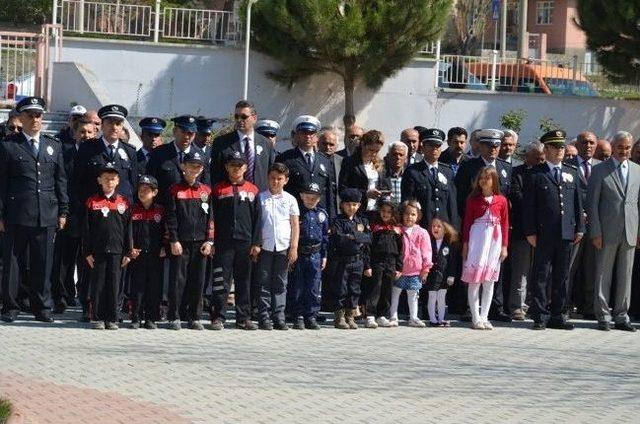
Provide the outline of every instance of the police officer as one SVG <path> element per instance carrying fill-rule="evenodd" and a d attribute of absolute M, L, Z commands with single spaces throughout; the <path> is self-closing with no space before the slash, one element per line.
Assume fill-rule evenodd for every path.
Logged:
<path fill-rule="evenodd" d="M 160 200 L 164 198 L 170 186 L 181 181 L 182 177 L 182 172 L 180 166 L 187 154 L 197 152 L 200 156 L 205 157 L 204 152 L 199 147 L 194 145 L 193 143 L 197 130 L 196 118 L 191 115 L 182 115 L 171 119 L 174 123 L 174 127 L 173 131 L 174 141 L 170 143 L 160 146 L 153 150 L 147 166 L 147 174 L 157 178 L 160 196 Z M 209 184 L 209 170 L 207 165 L 199 178 L 202 183 Z"/>
<path fill-rule="evenodd" d="M 533 167 L 526 179 L 523 200 L 523 230 L 528 242 L 535 248 L 532 276 L 532 302 L 529 312 L 534 321 L 534 329 L 543 331 L 546 327 L 569 330 L 574 328 L 573 324 L 568 322 L 564 314 L 567 297 L 567 286 L 571 246 L 582 239 L 584 228 L 581 197 L 579 193 L 577 168 L 562 162 L 564 156 L 566 135 L 564 131 L 559 130 L 547 132 L 539 139 L 544 145 L 546 162 Z M 551 300 L 549 305 L 547 296 L 550 285 Z"/>
<path fill-rule="evenodd" d="M 99 109 L 98 114 L 102 122 L 102 136 L 82 143 L 75 158 L 73 182 L 75 196 L 83 205 L 88 198 L 100 192 L 97 180 L 98 173 L 107 163 L 111 163 L 120 175 L 120 183 L 118 187 L 118 193 L 132 202 L 135 196 L 135 191 L 139 174 L 138 169 L 138 162 L 135 148 L 121 139 L 128 111 L 122 105 L 112 104 Z"/>
<path fill-rule="evenodd" d="M 4 266 L 2 284 L 3 307 L 1 319 L 6 322 L 14 322 L 19 312 L 19 306 L 16 301 L 20 272 L 17 258 L 29 247 L 30 257 L 28 281 L 31 308 L 37 321 L 52 322 L 51 310 L 52 304 L 50 282 L 53 259 L 55 230 L 65 228 L 68 202 L 64 162 L 60 143 L 41 132 L 45 100 L 37 97 L 27 97 L 19 102 L 16 107 L 23 125 L 23 132 L 9 135 L 0 145 L 0 232 L 4 232 L 3 247 Z"/>
<path fill-rule="evenodd" d="M 274 149 L 277 141 L 276 137 L 280 126 L 276 121 L 266 119 L 257 121 L 255 131 L 263 136 L 268 139 Z"/>
<path fill-rule="evenodd" d="M 316 117 L 309 115 L 301 115 L 293 121 L 294 135 L 294 143 L 297 147 L 288 150 L 277 157 L 275 161 L 283 163 L 290 169 L 289 181 L 285 187 L 286 191 L 293 195 L 301 205 L 299 193 L 308 187 L 310 183 L 316 183 L 322 192 L 319 206 L 328 212 L 331 219 L 336 215 L 335 209 L 330 206 L 334 203 L 332 186 L 335 182 L 330 171 L 331 164 L 326 156 L 317 150 L 317 135 L 321 127 L 320 122 Z"/>
<path fill-rule="evenodd" d="M 206 165 L 204 166 L 209 166 L 211 150 L 211 144 L 213 140 L 213 133 L 215 120 L 213 119 L 202 117 L 198 117 L 196 120 L 197 132 L 194 139 L 194 144 L 202 150 L 205 155 L 206 161 Z"/>
<path fill-rule="evenodd" d="M 407 168 L 402 178 L 401 188 L 402 192 L 402 201 L 414 199 L 420 203 L 423 213 L 421 225 L 427 229 L 432 219 L 436 217 L 443 219 L 454 226 L 459 228 L 459 220 L 456 202 L 456 192 L 453 184 L 454 174 L 450 166 L 438 161 L 441 152 L 440 148 L 443 143 L 445 135 L 441 129 L 431 128 L 420 133 L 423 160 L 412 165 Z"/>
<path fill-rule="evenodd" d="M 137 152 L 138 167 L 140 175 L 144 173 L 152 151 L 163 144 L 162 134 L 166 126 L 166 121 L 160 118 L 154 117 L 146 117 L 139 121 L 139 125 L 141 129 L 141 135 L 142 147 Z"/>

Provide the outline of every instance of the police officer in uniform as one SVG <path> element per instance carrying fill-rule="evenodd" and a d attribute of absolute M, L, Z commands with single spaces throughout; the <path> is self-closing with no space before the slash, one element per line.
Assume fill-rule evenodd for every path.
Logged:
<path fill-rule="evenodd" d="M 138 122 L 141 129 L 141 135 L 142 147 L 137 152 L 137 157 L 139 173 L 141 175 L 145 172 L 147 164 L 150 158 L 152 150 L 163 144 L 162 134 L 166 126 L 166 122 L 163 119 L 155 117 L 147 117 Z"/>
<path fill-rule="evenodd" d="M 532 302 L 529 312 L 534 321 L 534 329 L 543 331 L 546 327 L 569 330 L 575 328 L 564 315 L 567 298 L 567 284 L 569 273 L 569 264 L 572 245 L 579 242 L 582 238 L 585 228 L 582 216 L 582 203 L 579 191 L 577 168 L 562 162 L 564 156 L 566 135 L 563 130 L 549 131 L 539 139 L 544 145 L 546 162 L 533 167 L 525 181 L 523 204 L 523 229 L 528 242 L 535 248 L 532 276 Z M 550 287 L 551 296 L 549 304 L 547 297 Z"/>
<path fill-rule="evenodd" d="M 414 199 L 420 203 L 423 213 L 421 224 L 424 228 L 428 227 L 433 218 L 438 217 L 459 228 L 459 220 L 455 187 L 453 184 L 454 174 L 450 166 L 438 161 L 441 152 L 440 148 L 443 143 L 445 135 L 443 131 L 432 127 L 420 133 L 423 159 L 407 168 L 402 178 L 401 188 L 402 194 L 402 201 Z"/>
<path fill-rule="evenodd" d="M 210 162 L 211 148 L 211 144 L 213 140 L 213 133 L 215 120 L 213 119 L 202 117 L 198 117 L 196 120 L 197 131 L 194 140 L 193 144 L 198 147 L 202 150 L 205 156 L 205 167 L 208 167 Z"/>
<path fill-rule="evenodd" d="M 257 121 L 255 131 L 265 137 L 271 144 L 274 149 L 275 149 L 277 141 L 277 133 L 280 127 L 277 121 L 271 120 L 266 119 Z"/>
<path fill-rule="evenodd" d="M 120 183 L 117 190 L 119 194 L 127 198 L 130 202 L 134 201 L 138 177 L 138 161 L 135 148 L 121 139 L 125 121 L 128 113 L 127 109 L 120 105 L 113 104 L 105 106 L 98 110 L 98 114 L 102 122 L 102 137 L 86 141 L 81 144 L 76 157 L 74 167 L 75 173 L 73 180 L 74 191 L 77 200 L 84 204 L 89 197 L 100 193 L 97 178 L 100 171 L 110 162 L 120 175 Z"/>
<path fill-rule="evenodd" d="M 6 322 L 13 322 L 19 314 L 19 306 L 16 301 L 20 272 L 17 259 L 28 247 L 30 254 L 28 282 L 31 309 L 37 321 L 54 322 L 51 313 L 52 303 L 50 282 L 53 261 L 55 230 L 65 228 L 68 206 L 67 185 L 61 146 L 58 141 L 42 133 L 42 120 L 45 104 L 43 99 L 36 97 L 27 97 L 19 102 L 16 107 L 23 125 L 23 132 L 9 135 L 0 145 L 0 232 L 4 232 L 3 247 L 4 265 L 2 283 L 3 309 L 1 319 Z"/>
<path fill-rule="evenodd" d="M 320 122 L 316 117 L 309 115 L 301 115 L 293 121 L 294 135 L 294 143 L 297 147 L 288 150 L 277 157 L 275 161 L 283 163 L 290 169 L 289 181 L 285 187 L 286 191 L 293 195 L 302 206 L 299 194 L 308 187 L 310 183 L 316 183 L 322 192 L 319 207 L 327 211 L 331 219 L 336 215 L 335 208 L 331 207 L 334 203 L 332 187 L 334 183 L 330 170 L 331 164 L 326 156 L 317 150 L 317 134 L 321 127 Z"/>

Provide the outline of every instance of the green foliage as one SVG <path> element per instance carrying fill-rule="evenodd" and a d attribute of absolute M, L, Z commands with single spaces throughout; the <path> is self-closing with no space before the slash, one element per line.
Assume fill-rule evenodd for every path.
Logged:
<path fill-rule="evenodd" d="M 520 109 L 508 111 L 501 115 L 500 120 L 501 127 L 503 128 L 512 130 L 518 134 L 520 134 L 526 114 L 524 110 Z"/>
<path fill-rule="evenodd" d="M 330 72 L 341 76 L 345 85 L 345 117 L 353 114 L 352 94 L 354 86 L 361 81 L 368 87 L 374 89 L 379 88 L 385 80 L 407 64 L 428 42 L 436 41 L 444 28 L 451 6 L 451 0 L 261 0 L 253 6 L 252 29 L 252 47 L 278 60 L 282 68 L 268 76 L 290 85 L 299 80 L 318 73 Z M 242 13 L 244 19 L 246 8 L 246 1 Z"/>
<path fill-rule="evenodd" d="M 0 3 L 0 21 L 10 22 L 24 24 L 42 24 L 51 21 L 53 1 L 49 0 L 2 0 Z"/>
<path fill-rule="evenodd" d="M 597 60 L 604 68 L 612 82 L 636 84 L 640 82 L 640 0 L 579 0 L 578 5 L 578 25 L 586 32 L 588 48 L 596 53 Z"/>
<path fill-rule="evenodd" d="M 542 117 L 539 121 L 539 129 L 540 127 L 541 134 L 545 134 L 547 132 L 555 130 L 560 130 L 561 126 L 552 119 L 554 118 L 548 117 Z"/>
<path fill-rule="evenodd" d="M 11 412 L 11 405 L 9 401 L 5 399 L 0 398 L 0 424 L 4 424 L 9 416 Z"/>

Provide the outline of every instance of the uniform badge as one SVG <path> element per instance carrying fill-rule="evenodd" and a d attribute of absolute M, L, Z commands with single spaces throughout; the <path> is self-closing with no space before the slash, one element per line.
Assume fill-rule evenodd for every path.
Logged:
<path fill-rule="evenodd" d="M 156 223 L 160 223 L 162 219 L 162 216 L 159 214 L 155 214 L 154 216 L 154 220 Z"/>
<path fill-rule="evenodd" d="M 208 214 L 209 206 L 209 204 L 205 202 L 204 201 L 201 205 L 201 207 L 206 214 Z"/>
<path fill-rule="evenodd" d="M 50 146 L 48 146 L 46 150 L 49 155 L 52 156 L 54 152 L 54 149 Z"/>
<path fill-rule="evenodd" d="M 321 212 L 319 212 L 318 215 L 318 221 L 321 223 L 325 222 L 327 217 L 326 217 L 325 213 Z"/>
<path fill-rule="evenodd" d="M 438 179 L 442 184 L 446 185 L 448 182 L 448 181 L 444 174 L 438 172 Z"/>
<path fill-rule="evenodd" d="M 326 172 L 326 168 L 324 164 L 320 164 L 320 167 L 321 171 Z"/>
<path fill-rule="evenodd" d="M 574 181 L 573 176 L 569 173 L 562 172 L 562 178 L 564 182 L 568 182 L 570 183 Z"/>
<path fill-rule="evenodd" d="M 126 205 L 123 203 L 119 203 L 117 206 L 117 210 L 120 214 L 124 214 L 124 213 L 126 210 Z"/>
<path fill-rule="evenodd" d="M 121 159 L 126 161 L 128 160 L 128 156 L 125 151 L 121 148 L 119 148 L 118 151 L 118 153 Z"/>
<path fill-rule="evenodd" d="M 257 146 L 256 147 L 256 154 L 259 155 L 262 153 L 263 149 L 263 147 L 259 145 Z"/>
<path fill-rule="evenodd" d="M 207 202 L 208 198 L 208 195 L 205 193 L 201 193 L 200 197 L 202 202 Z"/>
<path fill-rule="evenodd" d="M 506 170 L 502 169 L 501 172 L 502 177 L 505 178 L 507 177 L 507 173 Z"/>
<path fill-rule="evenodd" d="M 357 227 L 357 231 L 362 232 L 363 232 L 365 228 L 363 224 L 358 224 Z"/>
<path fill-rule="evenodd" d="M 247 197 L 247 192 L 243 191 L 240 191 L 238 194 L 240 198 L 241 201 L 244 201 Z"/>
<path fill-rule="evenodd" d="M 255 198 L 255 194 L 251 192 L 248 192 L 247 195 L 248 200 L 251 202 L 253 202 Z"/>
<path fill-rule="evenodd" d="M 449 249 L 448 247 L 444 247 L 442 250 L 442 254 L 445 256 L 447 256 L 449 253 Z"/>
<path fill-rule="evenodd" d="M 107 217 L 109 213 L 109 208 L 105 206 L 106 207 L 104 207 L 100 209 L 104 217 Z"/>

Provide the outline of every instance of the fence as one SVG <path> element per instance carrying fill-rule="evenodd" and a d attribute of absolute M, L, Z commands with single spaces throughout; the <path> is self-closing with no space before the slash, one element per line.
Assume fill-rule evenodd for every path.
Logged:
<path fill-rule="evenodd" d="M 53 0 L 53 22 L 61 24 L 64 31 L 81 34 L 105 34 L 131 37 L 139 39 L 151 38 L 157 43 L 161 38 L 205 41 L 219 43 L 235 43 L 242 40 L 242 25 L 233 12 L 217 10 L 205 10 L 167 7 L 161 10 L 160 0 L 156 0 L 155 6 L 131 4 L 122 4 L 120 0 L 89 1 L 85 0 Z"/>
<path fill-rule="evenodd" d="M 570 61 L 545 61 L 529 59 L 500 59 L 496 51 L 491 57 L 444 55 L 439 56 L 437 85 L 441 88 L 504 92 L 533 93 L 595 97 L 640 98 L 640 71 L 635 84 L 622 85 L 612 84 L 601 67 L 595 62 L 587 61 L 579 62 L 576 56 Z"/>

